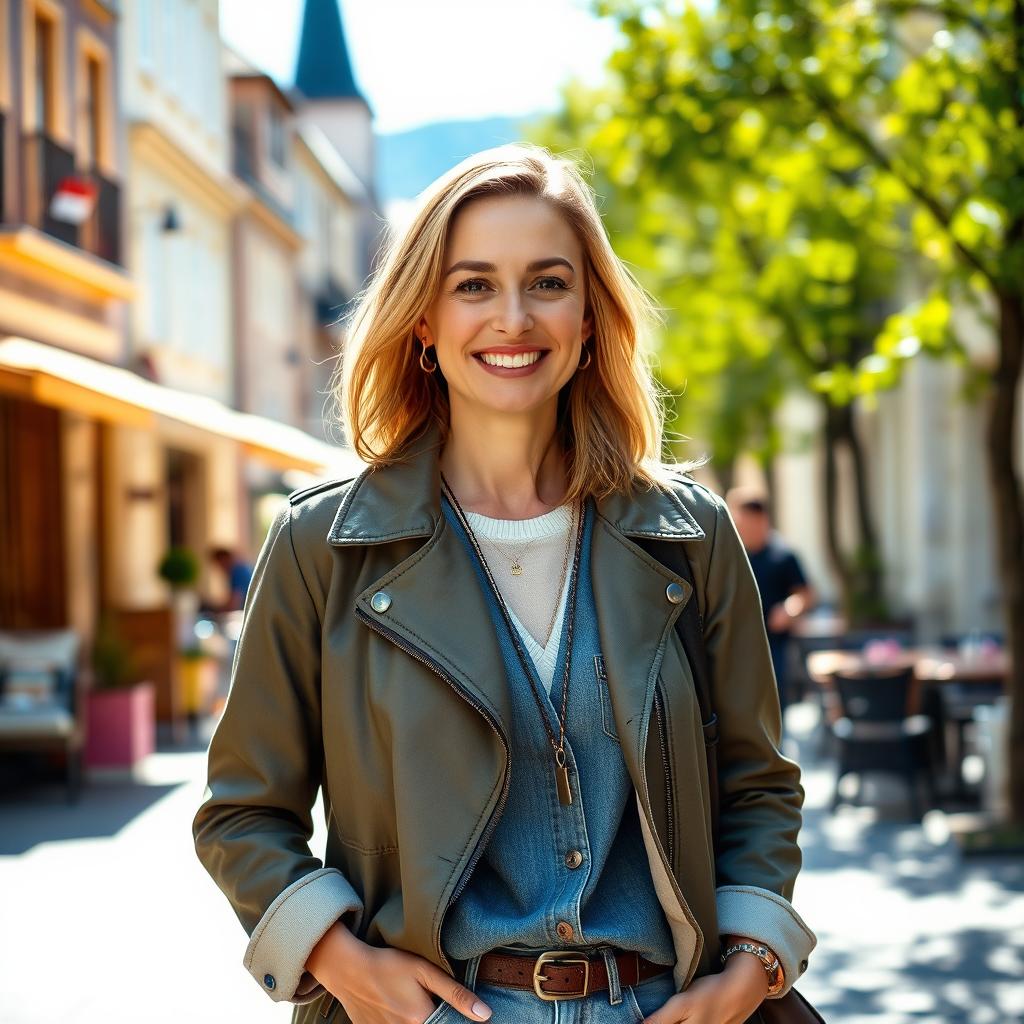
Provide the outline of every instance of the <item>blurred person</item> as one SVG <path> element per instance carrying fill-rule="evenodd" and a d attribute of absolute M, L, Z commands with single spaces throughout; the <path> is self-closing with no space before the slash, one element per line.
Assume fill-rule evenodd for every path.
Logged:
<path fill-rule="evenodd" d="M 225 546 L 218 546 L 211 549 L 209 553 L 210 560 L 224 573 L 228 588 L 228 596 L 222 604 L 209 606 L 210 611 L 223 614 L 243 609 L 253 574 L 252 566 L 231 549 Z"/>
<path fill-rule="evenodd" d="M 197 854 L 250 936 L 243 963 L 270 999 L 295 1004 L 292 1021 L 536 1024 L 552 1021 L 551 997 L 593 1024 L 746 1021 L 762 1002 L 788 993 L 817 940 L 790 902 L 802 858 L 797 842 L 803 798 L 799 766 L 780 752 L 781 720 L 756 585 L 726 504 L 660 456 L 664 416 L 640 334 L 654 315 L 653 303 L 612 250 L 591 189 L 574 164 L 534 145 L 515 144 L 472 155 L 423 190 L 409 224 L 394 233 L 350 320 L 337 391 L 345 435 L 367 466 L 357 476 L 296 491 L 274 522 L 260 553 L 225 708 L 208 750 L 208 785 L 192 827 Z M 708 786 L 695 769 L 706 756 L 690 670 L 673 622 L 689 600 L 700 603 L 716 698 L 721 789 L 719 854 L 713 860 Z M 634 540 L 646 535 L 684 543 L 696 588 L 656 561 Z M 328 817 L 325 861 L 311 853 L 312 809 L 321 786 Z"/>
<path fill-rule="evenodd" d="M 727 492 L 726 499 L 748 557 L 760 594 L 765 623 L 783 714 L 794 698 L 793 685 L 789 672 L 792 626 L 798 618 L 813 607 L 816 602 L 815 592 L 808 582 L 798 557 L 772 525 L 769 512 L 767 495 L 759 489 L 750 487 L 736 487 Z"/>

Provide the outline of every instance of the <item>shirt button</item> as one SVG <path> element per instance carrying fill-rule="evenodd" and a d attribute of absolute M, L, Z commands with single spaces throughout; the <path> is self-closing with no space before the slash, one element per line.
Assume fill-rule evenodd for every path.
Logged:
<path fill-rule="evenodd" d="M 577 850 L 570 850 L 565 856 L 565 864 L 570 868 L 575 868 L 579 867 L 583 860 L 582 854 Z"/>
<path fill-rule="evenodd" d="M 381 613 L 385 612 L 390 606 L 392 600 L 389 594 L 384 591 L 378 591 L 372 597 L 370 603 L 375 612 Z"/>
<path fill-rule="evenodd" d="M 684 589 L 679 583 L 671 582 L 666 586 L 666 595 L 668 600 L 672 603 L 680 603 L 683 599 L 685 595 Z"/>
<path fill-rule="evenodd" d="M 264 983 L 267 988 L 273 990 L 275 987 L 276 983 L 275 979 L 273 975 L 268 973 L 264 977 Z"/>
<path fill-rule="evenodd" d="M 558 935 L 562 940 L 567 941 L 571 940 L 574 935 L 574 931 L 571 925 L 565 921 L 559 921 L 556 927 L 556 931 Z"/>

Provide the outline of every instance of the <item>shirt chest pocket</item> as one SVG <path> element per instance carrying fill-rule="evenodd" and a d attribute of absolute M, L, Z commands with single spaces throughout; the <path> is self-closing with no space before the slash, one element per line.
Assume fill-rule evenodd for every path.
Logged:
<path fill-rule="evenodd" d="M 594 665 L 595 678 L 601 710 L 602 726 L 604 733 L 610 738 L 618 742 L 619 740 L 613 715 L 606 671 L 602 654 L 596 654 L 593 659 Z"/>

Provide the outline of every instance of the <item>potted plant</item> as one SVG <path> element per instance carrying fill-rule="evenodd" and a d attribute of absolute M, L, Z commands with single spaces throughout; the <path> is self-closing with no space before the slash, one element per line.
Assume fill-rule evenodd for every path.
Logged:
<path fill-rule="evenodd" d="M 166 553 L 159 563 L 157 570 L 160 577 L 169 584 L 172 590 L 177 642 L 179 650 L 187 649 L 193 643 L 193 632 L 199 601 L 196 586 L 198 582 L 200 570 L 198 558 L 190 548 L 183 546 L 173 546 Z"/>
<path fill-rule="evenodd" d="M 92 684 L 86 697 L 86 726 L 85 765 L 92 768 L 132 768 L 139 759 L 153 752 L 155 748 L 155 687 L 151 681 L 139 679 L 132 654 L 116 627 L 112 616 L 108 613 L 102 616 L 95 636 L 92 653 Z"/>
<path fill-rule="evenodd" d="M 200 715 L 209 711 L 217 688 L 219 659 L 196 642 L 179 652 L 179 667 L 182 684 L 183 707 L 191 727 L 194 732 Z"/>

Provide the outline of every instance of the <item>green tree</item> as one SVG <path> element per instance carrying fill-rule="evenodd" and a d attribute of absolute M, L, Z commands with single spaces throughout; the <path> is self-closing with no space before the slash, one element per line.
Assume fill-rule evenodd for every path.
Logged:
<path fill-rule="evenodd" d="M 1024 500 L 1015 462 L 1024 326 L 1024 0 L 799 0 L 720 0 L 713 10 L 621 2 L 597 2 L 597 12 L 615 17 L 624 41 L 610 63 L 612 77 L 600 97 L 567 97 L 566 112 L 552 131 L 593 152 L 617 201 L 630 193 L 631 231 L 648 239 L 652 274 L 667 248 L 677 247 L 678 288 L 661 291 L 683 322 L 696 301 L 688 262 L 703 250 L 722 274 L 736 273 L 763 305 L 761 325 L 830 402 L 829 430 L 847 432 L 850 402 L 896 382 L 903 362 L 924 352 L 963 359 L 949 329 L 950 302 L 972 302 L 991 313 L 995 351 L 991 368 L 982 374 L 988 419 L 986 453 L 996 523 L 998 564 L 1012 664 L 1011 802 L 1014 819 L 1024 821 Z M 651 200 L 656 208 L 678 201 L 680 218 L 657 226 L 636 215 Z M 870 535 L 862 524 L 861 541 L 871 573 Z M 856 503 L 863 516 L 869 506 L 862 490 Z"/>

